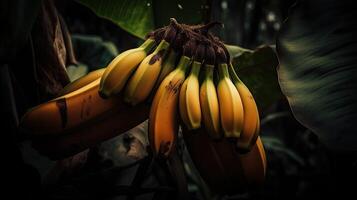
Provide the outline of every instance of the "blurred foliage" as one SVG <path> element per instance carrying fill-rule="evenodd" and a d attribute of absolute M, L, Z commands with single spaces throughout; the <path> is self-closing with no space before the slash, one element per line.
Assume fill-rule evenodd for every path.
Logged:
<path fill-rule="evenodd" d="M 357 14 L 354 10 L 357 8 L 353 1 L 343 2 L 331 0 L 328 4 L 323 1 L 302 1 L 292 8 L 288 18 L 283 25 L 278 38 L 277 47 L 281 64 L 278 71 L 280 82 L 284 95 L 286 95 L 295 117 L 304 125 L 313 131 L 330 148 L 335 150 L 350 151 L 357 151 L 357 129 L 354 122 L 357 118 L 357 67 L 355 54 L 357 54 L 357 41 L 356 37 L 357 31 L 357 22 L 354 20 L 345 20 L 357 18 Z"/>
<path fill-rule="evenodd" d="M 262 111 L 280 98 L 282 97 L 280 90 L 276 73 L 276 68 L 278 65 L 278 59 L 272 47 L 268 46 L 263 46 L 259 47 L 253 51 L 251 50 L 244 49 L 240 47 L 231 45 L 227 45 L 228 50 L 229 50 L 233 60 L 232 62 L 234 67 L 236 70 L 238 75 L 251 91 L 258 105 L 258 109 Z"/>
<path fill-rule="evenodd" d="M 79 78 L 80 78 L 88 73 L 88 67 L 85 65 L 80 63 L 76 65 L 71 65 L 67 67 L 67 73 L 70 80 L 72 82 Z"/>
<path fill-rule="evenodd" d="M 85 75 L 89 72 L 101 68 L 105 68 L 113 58 L 118 55 L 118 51 L 114 43 L 109 41 L 104 41 L 101 37 L 97 36 L 93 36 L 83 35 L 78 34 L 72 36 L 72 41 L 74 50 L 76 54 L 79 64 L 75 65 L 71 65 L 67 67 L 67 72 L 69 77 L 71 81 L 73 81 Z"/>
<path fill-rule="evenodd" d="M 102 37 L 97 36 L 79 35 L 78 34 L 72 36 L 73 47 L 75 51 L 77 59 L 82 63 L 86 64 L 89 68 L 90 71 L 98 69 L 107 66 L 112 59 L 118 55 L 118 50 L 114 43 L 110 41 L 103 41 Z"/>
<path fill-rule="evenodd" d="M 296 0 L 218 0 L 216 1 L 212 1 L 212 10 L 211 19 L 220 21 L 224 23 L 224 28 L 216 30 L 216 32 L 226 43 L 238 45 L 247 48 L 253 49 L 263 44 L 269 44 L 267 45 L 275 44 L 276 33 L 280 30 L 282 22 L 287 17 L 289 8 Z"/>

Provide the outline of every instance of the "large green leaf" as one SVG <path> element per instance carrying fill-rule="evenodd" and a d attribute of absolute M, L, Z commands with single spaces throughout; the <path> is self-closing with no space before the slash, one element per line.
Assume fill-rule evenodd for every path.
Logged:
<path fill-rule="evenodd" d="M 170 18 L 174 17 L 181 23 L 201 23 L 207 9 L 205 0 L 169 0 L 171 1 L 163 0 L 76 0 L 79 2 L 87 6 L 95 12 L 99 16 L 108 19 L 112 21 L 128 32 L 140 38 L 144 38 L 146 34 L 158 27 L 160 27 L 168 24 Z"/>
<path fill-rule="evenodd" d="M 278 70 L 280 85 L 289 102 L 296 119 L 319 136 L 322 141 L 330 147 L 336 150 L 357 150 L 357 126 L 354 124 L 357 118 L 357 20 L 357 7 L 353 1 L 347 1 L 329 0 L 327 1 L 317 0 L 315 1 L 302 1 L 293 8 L 287 20 L 283 25 L 277 41 L 277 49 L 280 62 L 280 66 Z"/>
<path fill-rule="evenodd" d="M 153 14 L 152 5 L 152 0 L 97 0 L 76 0 L 79 2 L 87 6 L 95 12 L 99 16 L 111 20 L 125 30 L 140 38 L 144 38 L 147 33 L 154 28 Z"/>
<path fill-rule="evenodd" d="M 276 73 L 276 68 L 278 64 L 278 60 L 276 55 L 272 47 L 268 46 L 263 46 L 259 47 L 253 51 L 236 46 L 227 45 L 227 48 L 233 58 L 233 65 L 237 73 L 241 80 L 245 83 L 252 93 L 258 105 L 260 111 L 262 111 L 282 96 L 281 92 L 279 87 L 278 80 Z"/>

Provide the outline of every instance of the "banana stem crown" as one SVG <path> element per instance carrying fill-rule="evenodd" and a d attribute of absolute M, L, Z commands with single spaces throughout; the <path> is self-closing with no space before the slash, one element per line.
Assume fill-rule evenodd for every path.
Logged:
<path fill-rule="evenodd" d="M 186 70 L 191 63 L 191 59 L 190 58 L 186 56 L 182 56 L 180 59 L 179 63 L 177 67 L 177 68 L 181 70 L 186 71 Z"/>
<path fill-rule="evenodd" d="M 213 80 L 214 65 L 205 65 L 206 70 L 205 71 L 205 79 L 212 80 Z"/>

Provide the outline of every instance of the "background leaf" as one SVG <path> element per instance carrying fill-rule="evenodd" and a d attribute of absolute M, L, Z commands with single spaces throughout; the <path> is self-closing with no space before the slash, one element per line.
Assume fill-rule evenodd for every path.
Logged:
<path fill-rule="evenodd" d="M 280 67 L 278 73 L 281 87 L 283 92 L 287 97 L 288 101 L 297 120 L 317 134 L 324 143 L 336 150 L 357 150 L 357 130 L 354 123 L 357 118 L 357 56 L 357 20 L 352 20 L 357 18 L 356 6 L 352 1 L 344 2 L 335 0 L 323 1 L 319 1 L 302 1 L 293 8 L 287 20 L 283 25 L 282 29 L 277 42 L 277 47 L 280 63 Z"/>
<path fill-rule="evenodd" d="M 197 24 L 203 21 L 203 17 L 206 16 L 209 8 L 210 7 L 206 5 L 205 0 L 182 0 L 178 1 L 156 0 L 125 0 L 121 1 L 115 0 L 76 0 L 79 2 L 91 8 L 98 16 L 103 17 L 112 21 L 128 32 L 138 37 L 143 39 L 146 34 L 158 27 L 161 27 L 168 24 L 171 17 L 175 18 L 181 23 Z"/>
<path fill-rule="evenodd" d="M 89 71 L 95 70 L 101 68 L 106 67 L 110 62 L 113 59 L 118 55 L 118 51 L 114 43 L 108 41 L 104 41 L 100 36 L 95 36 L 81 35 L 77 34 L 72 36 L 73 47 L 76 53 L 77 59 L 82 63 L 83 63 L 89 67 Z"/>
<path fill-rule="evenodd" d="M 276 68 L 278 64 L 277 57 L 272 47 L 268 46 L 262 46 L 253 51 L 251 50 L 241 48 L 237 46 L 233 46 L 229 45 L 228 49 L 233 58 L 233 65 L 236 70 L 238 75 L 241 79 L 247 86 L 253 94 L 254 98 L 255 98 L 259 108 L 261 111 L 265 109 L 275 101 L 282 96 L 281 94 L 276 73 Z"/>
<path fill-rule="evenodd" d="M 147 33 L 154 28 L 153 13 L 151 6 L 153 5 L 151 0 L 146 1 L 142 0 L 125 0 L 121 1 L 115 0 L 79 0 L 77 1 L 91 8 L 98 16 L 108 19 L 112 21 L 118 25 L 123 29 L 136 36 L 142 38 L 144 38 Z"/>

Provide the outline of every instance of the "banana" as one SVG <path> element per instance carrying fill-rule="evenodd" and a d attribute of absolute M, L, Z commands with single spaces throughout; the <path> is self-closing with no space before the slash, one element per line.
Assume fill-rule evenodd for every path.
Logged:
<path fill-rule="evenodd" d="M 244 118 L 243 107 L 241 99 L 239 94 L 237 90 L 232 82 L 229 77 L 228 67 L 226 63 L 222 63 L 218 65 L 219 77 L 219 82 L 217 88 L 218 97 L 219 101 L 220 111 L 221 124 L 225 137 L 235 138 L 239 138 L 243 127 L 243 122 Z"/>
<path fill-rule="evenodd" d="M 220 138 L 222 135 L 220 129 L 220 111 L 217 93 L 215 85 L 213 81 L 214 65 L 205 65 L 205 78 L 200 88 L 200 101 L 204 125 L 208 133 L 213 138 Z"/>
<path fill-rule="evenodd" d="M 111 62 L 107 67 L 101 79 L 99 92 L 101 96 L 106 98 L 118 94 L 122 90 L 128 79 L 132 73 L 147 55 L 153 46 L 156 40 L 149 38 L 139 47 L 134 49 L 128 50 L 120 54 L 114 59 Z"/>
<path fill-rule="evenodd" d="M 257 139 L 257 143 L 253 146 L 251 151 L 245 154 L 241 154 L 236 149 L 236 145 L 225 138 L 218 140 L 212 140 L 207 133 L 202 127 L 194 130 L 189 130 L 184 126 L 182 131 L 184 140 L 192 160 L 202 177 L 210 188 L 213 191 L 220 194 L 236 194 L 239 192 L 246 192 L 246 188 L 253 188 L 263 183 L 266 171 L 266 159 L 263 146 L 259 138 Z"/>
<path fill-rule="evenodd" d="M 150 106 L 146 104 L 141 104 L 133 107 L 124 102 L 122 98 L 116 98 L 115 104 L 113 106 L 110 111 L 107 112 L 92 120 L 82 123 L 75 127 L 67 130 L 61 134 L 55 136 L 48 134 L 44 135 L 33 140 L 33 147 L 42 154 L 52 159 L 57 160 L 69 157 L 74 155 L 98 144 L 99 143 L 114 137 L 131 129 L 147 119 L 149 115 Z"/>
<path fill-rule="evenodd" d="M 239 158 L 240 158 L 242 164 L 242 168 L 248 184 L 252 185 L 256 185 L 260 184 L 264 181 L 266 173 L 267 164 L 266 163 L 266 156 L 262 142 L 259 136 L 258 136 L 256 140 L 256 141 L 252 147 L 251 151 L 246 154 L 239 154 Z"/>
<path fill-rule="evenodd" d="M 140 64 L 133 75 L 130 79 L 126 87 L 124 96 L 124 100 L 132 105 L 135 105 L 145 100 L 149 95 L 152 90 L 157 79 L 160 73 L 162 66 L 162 61 L 166 54 L 170 45 L 169 43 L 164 40 L 162 40 L 154 52 L 147 56 Z"/>
<path fill-rule="evenodd" d="M 64 87 L 58 95 L 58 96 L 62 96 L 66 94 L 70 93 L 88 84 L 94 81 L 102 76 L 105 70 L 105 68 L 101 68 L 93 71 L 82 77 L 70 83 Z"/>
<path fill-rule="evenodd" d="M 179 106 L 181 117 L 184 123 L 188 128 L 189 129 L 196 129 L 200 127 L 201 125 L 201 116 L 199 84 L 198 78 L 201 66 L 201 62 L 194 61 L 192 64 L 191 71 L 189 75 L 184 82 L 181 88 L 180 93 L 179 102 Z"/>
<path fill-rule="evenodd" d="M 108 99 L 108 100 L 102 98 L 98 95 L 98 91 L 100 79 L 98 79 L 75 91 L 42 104 L 35 107 L 26 112 L 21 121 L 21 127 L 35 135 L 48 134 L 56 135 L 87 121 L 95 118 L 112 109 L 116 105 L 117 98 Z"/>
<path fill-rule="evenodd" d="M 256 145 L 262 158 L 262 164 L 264 168 L 264 177 L 266 174 L 267 163 L 266 154 L 264 148 L 264 146 L 260 136 L 258 136 L 256 141 Z"/>
<path fill-rule="evenodd" d="M 237 147 L 243 151 L 249 151 L 251 148 L 255 143 L 259 133 L 260 120 L 259 119 L 259 114 L 257 106 L 253 96 L 249 90 L 239 78 L 234 70 L 232 64 L 230 64 L 229 69 L 229 71 L 235 86 L 237 89 L 240 95 L 242 101 L 244 113 L 244 117 L 243 128 L 241 135 L 237 142 Z"/>
<path fill-rule="evenodd" d="M 179 97 L 180 88 L 185 79 L 185 74 L 188 67 L 191 61 L 189 57 L 185 56 L 182 56 L 176 69 L 169 74 L 162 82 L 157 90 L 152 103 L 149 118 L 149 141 L 155 155 L 168 156 L 172 150 L 176 139 L 176 135 L 178 130 L 177 106 Z"/>

